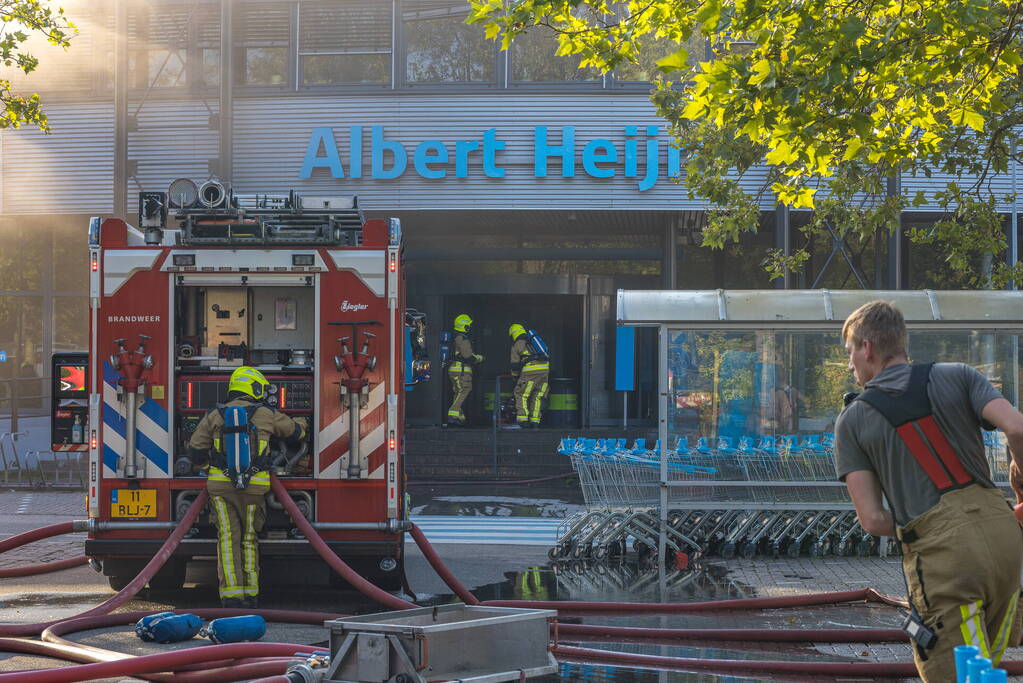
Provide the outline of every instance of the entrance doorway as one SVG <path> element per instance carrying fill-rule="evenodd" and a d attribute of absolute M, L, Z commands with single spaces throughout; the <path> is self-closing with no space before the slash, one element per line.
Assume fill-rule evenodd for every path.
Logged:
<path fill-rule="evenodd" d="M 578 426 L 578 408 L 572 418 L 572 401 L 567 397 L 574 394 L 577 407 L 582 375 L 582 343 L 584 295 L 530 294 L 499 295 L 491 294 L 459 294 L 443 296 L 443 329 L 450 329 L 451 322 L 457 314 L 468 313 L 473 319 L 472 339 L 475 352 L 486 357 L 476 373 L 473 392 L 464 408 L 469 425 L 491 427 L 491 402 L 486 395 L 495 393 L 496 377 L 510 373 L 510 349 L 512 341 L 507 332 L 511 324 L 518 323 L 537 332 L 551 349 L 551 378 L 559 393 L 552 397 L 548 406 L 557 409 L 559 421 L 570 420 Z M 438 421 L 442 422 L 451 400 L 451 388 L 445 372 L 442 405 L 437 405 Z M 513 385 L 510 378 L 502 381 L 502 393 L 509 393 Z"/>

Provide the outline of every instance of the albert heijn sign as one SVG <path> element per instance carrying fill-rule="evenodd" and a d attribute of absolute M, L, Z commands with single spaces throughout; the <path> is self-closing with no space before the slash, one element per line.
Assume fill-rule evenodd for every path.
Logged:
<path fill-rule="evenodd" d="M 309 138 L 299 177 L 306 180 L 324 172 L 334 178 L 393 180 L 412 172 L 425 179 L 467 178 L 473 172 L 498 181 L 507 175 L 501 158 L 511 150 L 496 128 L 487 129 L 475 138 L 446 141 L 429 139 L 407 144 L 389 137 L 383 126 L 352 125 L 348 129 L 314 128 Z M 680 152 L 661 136 L 659 126 L 623 126 L 623 139 L 595 138 L 584 141 L 578 138 L 575 126 L 567 125 L 559 127 L 533 126 L 531 138 L 532 175 L 537 178 L 549 177 L 552 166 L 560 168 L 560 176 L 566 178 L 576 177 L 577 170 L 589 177 L 603 179 L 616 177 L 635 178 L 639 192 L 649 190 L 662 178 L 677 178 L 680 174 Z M 666 153 L 662 161 L 662 142 Z"/>

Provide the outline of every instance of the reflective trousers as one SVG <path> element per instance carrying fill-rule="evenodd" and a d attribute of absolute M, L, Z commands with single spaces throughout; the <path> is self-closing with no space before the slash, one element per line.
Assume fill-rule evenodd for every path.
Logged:
<path fill-rule="evenodd" d="M 903 543 L 903 568 L 909 589 L 911 603 L 938 638 L 934 648 L 922 652 L 914 645 L 914 658 L 920 675 L 926 683 L 945 683 L 956 680 L 953 650 L 958 645 L 974 645 L 997 666 L 1010 642 L 1015 645 L 1019 638 L 1017 612 L 1023 556 L 1023 531 L 999 490 L 973 485 L 943 494 L 939 503 L 898 531 L 900 540 L 911 530 L 918 537 L 910 543 Z"/>
<path fill-rule="evenodd" d="M 516 421 L 520 424 L 528 422 L 539 424 L 541 420 L 542 403 L 549 390 L 549 371 L 523 371 L 519 376 L 514 389 L 514 394 L 516 410 Z"/>
<path fill-rule="evenodd" d="M 471 392 L 473 384 L 473 375 L 471 369 L 456 369 L 452 368 L 447 372 L 452 385 L 453 399 L 448 411 L 448 421 L 466 422 L 466 418 L 462 407 Z"/>
<path fill-rule="evenodd" d="M 259 596 L 259 548 L 257 535 L 264 525 L 266 514 L 265 496 L 269 489 L 269 484 L 251 483 L 244 489 L 238 490 L 229 482 L 207 481 L 207 490 L 210 496 L 211 518 L 217 529 L 217 563 L 220 599 Z"/>

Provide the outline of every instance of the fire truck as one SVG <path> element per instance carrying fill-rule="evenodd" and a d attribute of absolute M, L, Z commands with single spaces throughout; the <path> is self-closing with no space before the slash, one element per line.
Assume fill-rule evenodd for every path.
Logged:
<path fill-rule="evenodd" d="M 424 316 L 406 307 L 401 228 L 398 219 L 364 219 L 356 197 L 288 194 L 237 194 L 216 179 L 201 183 L 179 178 L 164 192 L 140 192 L 138 228 L 116 218 L 91 219 L 88 234 L 90 281 L 90 341 L 87 355 L 59 354 L 54 358 L 53 449 L 87 451 L 89 535 L 84 550 L 116 590 L 125 586 L 150 559 L 205 484 L 203 473 L 188 457 L 187 441 L 205 413 L 226 401 L 229 374 L 242 364 L 260 369 L 270 382 L 265 402 L 275 410 L 309 420 L 309 437 L 301 446 L 271 442 L 272 470 L 331 549 L 365 576 L 392 590 L 401 584 L 405 514 L 402 459 L 405 391 L 429 376 Z M 271 492 L 259 549 L 267 572 L 303 558 L 303 581 L 316 580 L 306 569 L 319 567 L 325 581 L 330 573 Z M 150 586 L 161 588 L 181 587 L 189 560 L 216 556 L 215 531 L 204 513 Z"/>

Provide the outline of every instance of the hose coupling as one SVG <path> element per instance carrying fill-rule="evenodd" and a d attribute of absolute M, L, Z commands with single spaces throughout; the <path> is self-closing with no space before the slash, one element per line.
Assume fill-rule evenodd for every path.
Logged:
<path fill-rule="evenodd" d="M 387 532 L 392 533 L 409 532 L 412 528 L 412 522 L 408 520 L 389 519 L 387 525 Z"/>
<path fill-rule="evenodd" d="M 85 532 L 92 533 L 96 531 L 96 519 L 81 520 L 72 520 L 72 532 Z"/>
<path fill-rule="evenodd" d="M 287 670 L 285 675 L 291 683 L 319 683 L 324 680 L 330 664 L 330 656 L 326 653 L 315 653 L 307 655 L 302 655 L 304 659 L 294 662 Z"/>

